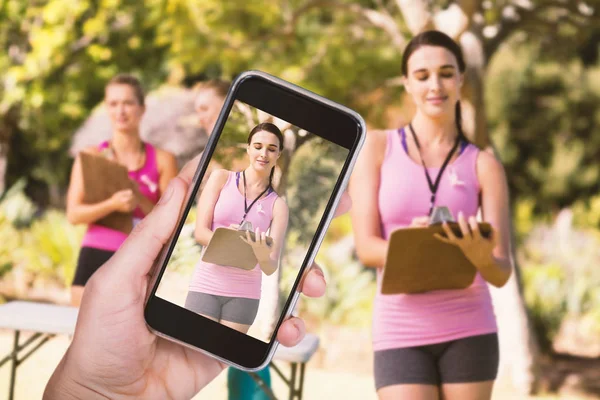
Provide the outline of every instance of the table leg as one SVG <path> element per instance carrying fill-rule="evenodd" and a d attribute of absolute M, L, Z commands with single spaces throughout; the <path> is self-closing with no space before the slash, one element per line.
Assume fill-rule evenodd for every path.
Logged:
<path fill-rule="evenodd" d="M 297 364 L 295 363 L 291 363 L 291 370 L 290 383 L 289 385 L 290 389 L 290 393 L 289 400 L 294 400 L 294 399 L 296 395 L 296 386 Z"/>
<path fill-rule="evenodd" d="M 9 395 L 8 400 L 14 400 L 14 390 L 16 378 L 16 374 L 18 363 L 19 339 L 20 335 L 20 331 L 16 330 L 15 333 L 14 338 L 13 351 L 11 357 L 11 372 L 10 376 Z"/>
<path fill-rule="evenodd" d="M 249 374 L 259 387 L 267 396 L 271 400 L 277 400 L 277 399 L 271 388 L 268 387 L 262 378 L 255 373 L 251 372 Z"/>
<path fill-rule="evenodd" d="M 301 363 L 300 368 L 299 386 L 297 392 L 298 396 L 298 400 L 302 400 L 303 394 L 303 390 L 305 371 L 305 363 Z"/>

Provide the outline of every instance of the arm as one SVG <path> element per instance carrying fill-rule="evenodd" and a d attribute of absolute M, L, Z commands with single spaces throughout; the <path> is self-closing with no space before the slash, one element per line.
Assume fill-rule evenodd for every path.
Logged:
<path fill-rule="evenodd" d="M 197 205 L 197 216 L 194 234 L 196 241 L 203 246 L 207 246 L 213 234 L 212 227 L 214 209 L 220 193 L 226 182 L 228 177 L 228 171 L 224 170 L 216 170 L 211 173 L 205 186 L 200 195 Z"/>
<path fill-rule="evenodd" d="M 74 162 L 71 173 L 70 182 L 68 189 L 67 196 L 66 212 L 68 221 L 73 224 L 90 224 L 108 215 L 117 210 L 117 206 L 113 198 L 110 198 L 101 202 L 92 204 L 84 204 L 84 189 L 83 176 L 80 158 L 78 155 Z M 96 152 L 95 148 L 89 148 L 83 151 L 92 152 Z"/>
<path fill-rule="evenodd" d="M 382 268 L 385 264 L 388 242 L 382 238 L 378 205 L 378 194 L 380 178 L 380 171 L 386 147 L 386 133 L 382 131 L 375 131 L 368 134 L 365 144 L 358 159 L 350 180 L 349 191 L 352 202 L 351 215 L 356 249 L 359 260 L 367 267 Z"/>
<path fill-rule="evenodd" d="M 258 262 L 261 269 L 266 275 L 272 275 L 278 268 L 288 223 L 289 215 L 289 210 L 287 205 L 282 198 L 278 198 L 274 204 L 273 217 L 270 234 L 273 240 L 273 246 L 268 257 L 258 257 Z"/>
<path fill-rule="evenodd" d="M 510 248 L 509 211 L 508 187 L 503 165 L 492 154 L 480 151 L 477 162 L 477 171 L 478 179 L 481 184 L 483 220 L 491 224 L 494 230 L 496 244 L 489 258 L 477 266 L 480 273 L 485 280 L 497 287 L 502 287 L 509 279 L 512 269 L 509 252 Z"/>
<path fill-rule="evenodd" d="M 178 173 L 177 163 L 175 157 L 170 153 L 160 149 L 156 148 L 156 159 L 159 176 L 159 197 L 164 191 L 169 183 Z M 137 196 L 138 204 L 144 215 L 148 215 L 155 205 L 152 201 L 137 191 L 136 196 Z"/>

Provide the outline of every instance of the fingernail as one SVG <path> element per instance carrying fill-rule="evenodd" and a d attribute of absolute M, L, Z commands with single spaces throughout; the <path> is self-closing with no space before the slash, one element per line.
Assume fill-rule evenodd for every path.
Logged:
<path fill-rule="evenodd" d="M 301 327 L 299 322 L 295 320 L 292 320 L 292 325 L 294 326 L 295 332 L 295 338 L 297 339 L 300 337 L 301 333 Z"/>
<path fill-rule="evenodd" d="M 161 197 L 158 203 L 159 204 L 164 204 L 170 200 L 174 191 L 174 185 L 172 180 L 167 187 L 165 191 Z"/>

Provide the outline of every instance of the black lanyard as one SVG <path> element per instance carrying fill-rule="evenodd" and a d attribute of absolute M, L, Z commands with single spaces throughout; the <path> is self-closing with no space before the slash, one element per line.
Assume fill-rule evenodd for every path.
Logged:
<path fill-rule="evenodd" d="M 449 152 L 444 161 L 436 178 L 435 183 L 433 183 L 429 174 L 425 163 L 422 156 L 421 151 L 420 145 L 414 130 L 411 123 L 409 123 L 409 127 L 411 132 L 417 148 L 419 152 L 419 156 L 424 169 L 427 180 L 431 194 L 430 203 L 430 207 L 428 215 L 431 215 L 435 203 L 436 195 L 442 175 L 450 160 L 452 156 L 456 150 L 459 144 L 460 140 L 459 136 L 457 136 L 455 143 L 451 150 Z"/>
<path fill-rule="evenodd" d="M 270 184 L 266 187 L 264 191 L 258 195 L 250 205 L 250 206 L 247 205 L 246 188 L 246 184 L 245 169 L 242 173 L 244 185 L 244 209 L 245 211 L 242 219 L 240 223 L 240 225 L 244 222 L 248 213 L 256 202 L 259 199 L 271 188 Z"/>

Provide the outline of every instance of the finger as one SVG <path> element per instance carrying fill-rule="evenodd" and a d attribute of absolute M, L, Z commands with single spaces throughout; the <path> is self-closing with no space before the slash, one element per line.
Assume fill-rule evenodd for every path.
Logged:
<path fill-rule="evenodd" d="M 463 238 L 472 238 L 471 232 L 466 220 L 461 210 L 458 215 L 458 223 L 463 236 Z"/>
<path fill-rule="evenodd" d="M 257 244 L 261 244 L 261 236 L 259 228 L 257 227 L 255 230 L 255 241 Z"/>
<path fill-rule="evenodd" d="M 316 263 L 313 263 L 312 267 L 308 270 L 300 284 L 299 289 L 301 292 L 309 297 L 320 297 L 324 295 L 326 288 L 326 283 L 323 271 Z"/>
<path fill-rule="evenodd" d="M 492 243 L 493 248 L 494 247 L 497 245 L 498 239 L 497 231 L 493 228 L 491 228 L 490 233 L 488 237 L 488 241 L 489 239 Z"/>
<path fill-rule="evenodd" d="M 469 216 L 469 226 L 471 230 L 473 239 L 478 240 L 482 239 L 482 237 L 477 221 L 475 217 L 471 216 L 470 218 Z"/>
<path fill-rule="evenodd" d="M 170 183 L 167 189 L 155 207 L 133 230 L 121 247 L 115 254 L 107 266 L 120 275 L 121 279 L 126 279 L 147 275 L 160 251 L 171 235 L 177 223 L 187 190 L 187 184 L 181 179 L 175 178 Z"/>
<path fill-rule="evenodd" d="M 420 216 L 422 217 L 416 217 L 412 220 L 411 224 L 416 227 L 420 227 L 427 226 L 429 218 L 425 216 Z"/>
<path fill-rule="evenodd" d="M 177 176 L 182 179 L 189 185 L 193 179 L 194 176 L 198 168 L 202 153 L 197 154 L 193 159 L 186 163 Z"/>
<path fill-rule="evenodd" d="M 253 242 L 253 241 L 250 235 L 250 231 L 246 231 L 246 239 L 248 244 L 252 244 Z"/>
<path fill-rule="evenodd" d="M 342 215 L 346 213 L 350 210 L 352 205 L 352 201 L 347 191 L 344 191 L 341 197 L 339 204 L 334 213 L 334 218 Z"/>
<path fill-rule="evenodd" d="M 278 341 L 284 346 L 288 347 L 292 347 L 296 345 L 304 338 L 305 334 L 305 326 L 304 322 L 300 319 L 296 317 L 292 317 L 282 323 L 278 331 L 277 336 Z"/>
<path fill-rule="evenodd" d="M 447 238 L 452 242 L 456 241 L 457 239 L 457 238 L 454 233 L 450 227 L 447 222 L 444 221 L 442 224 L 442 228 L 446 234 Z"/>
<path fill-rule="evenodd" d="M 445 243 L 453 245 L 455 245 L 455 243 L 448 239 L 437 233 L 436 232 L 433 236 L 438 240 Z"/>

